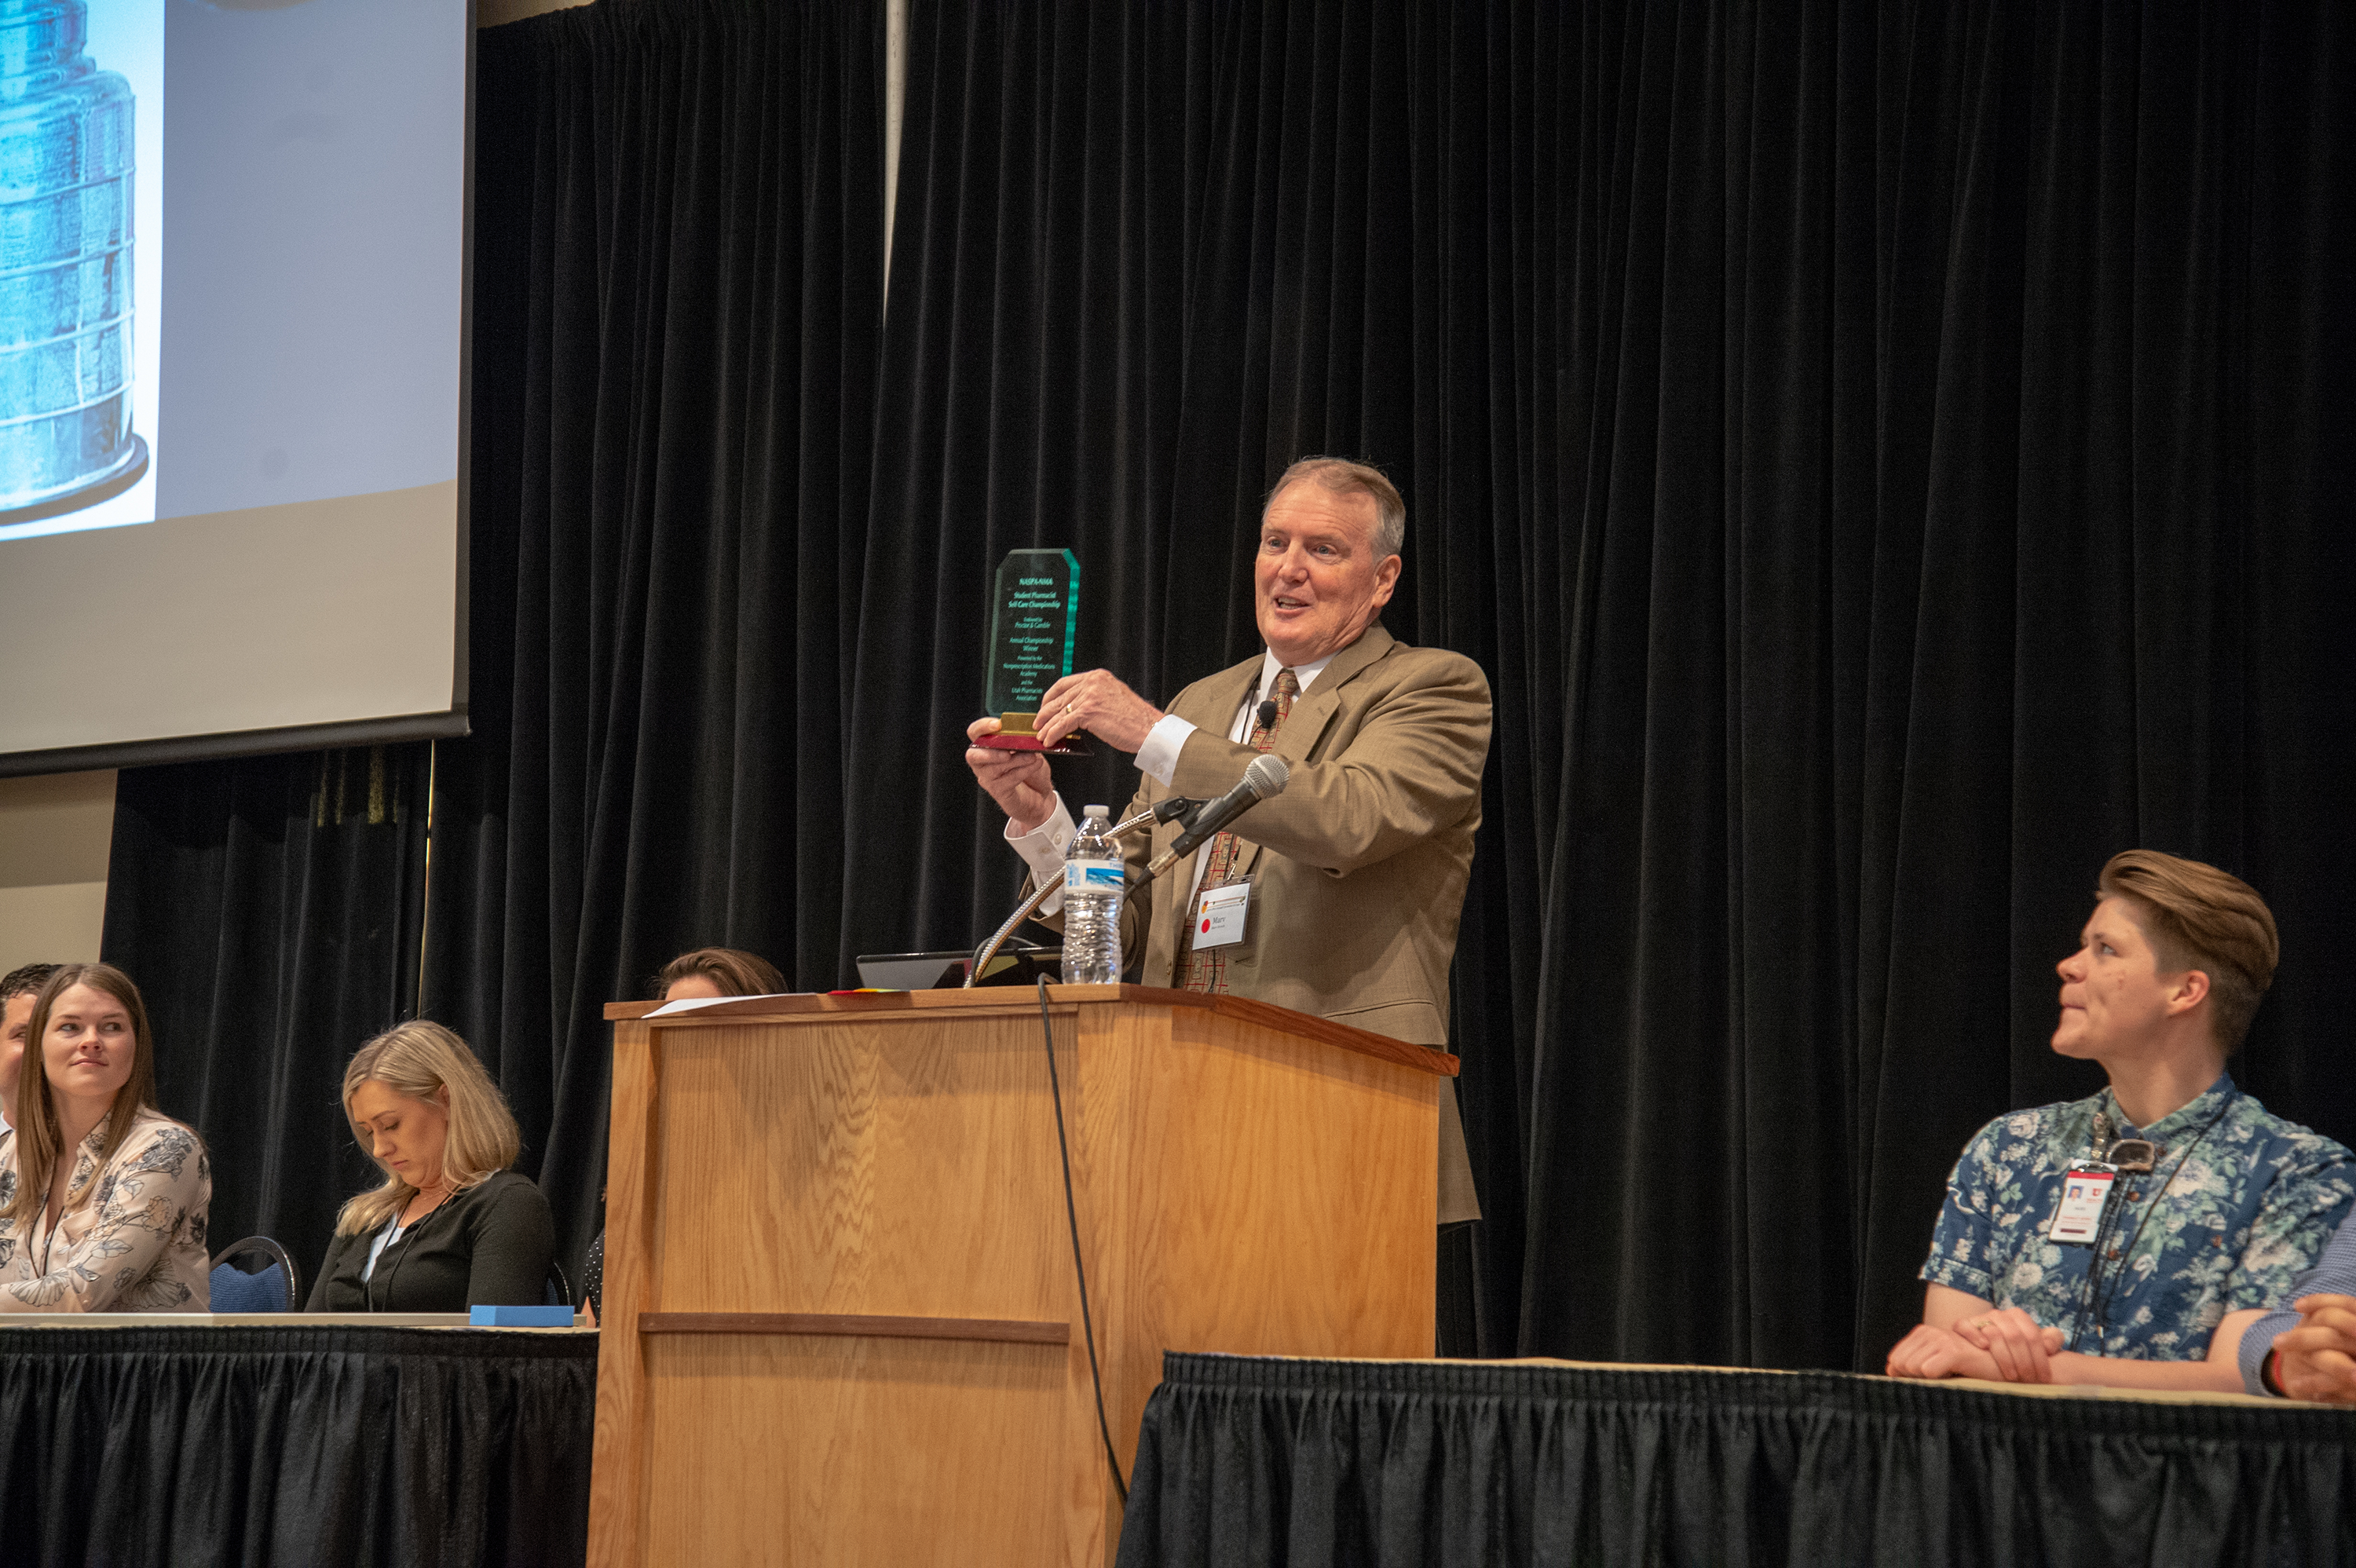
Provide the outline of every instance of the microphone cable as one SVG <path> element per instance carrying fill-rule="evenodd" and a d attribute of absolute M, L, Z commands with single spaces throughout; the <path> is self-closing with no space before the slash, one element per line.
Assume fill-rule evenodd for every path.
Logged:
<path fill-rule="evenodd" d="M 1035 983 L 1048 1063 L 1070 1237 L 1100 1435 L 1116 1490 L 1125 1509 L 1129 1499 L 1128 1486 L 1119 1467 L 1104 1405 L 1100 1368 L 1094 1337 L 1081 1241 L 1077 1227 L 1076 1207 L 1047 990 L 1047 978 L 1042 974 Z"/>

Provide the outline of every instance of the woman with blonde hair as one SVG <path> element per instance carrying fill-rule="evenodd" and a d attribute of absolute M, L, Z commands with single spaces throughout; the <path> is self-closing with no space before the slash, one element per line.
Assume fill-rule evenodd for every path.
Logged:
<path fill-rule="evenodd" d="M 0 1312 L 205 1312 L 209 1306 L 207 1226 L 211 1184 L 207 1152 L 194 1130 L 164 1115 L 154 1106 L 154 1047 L 146 1013 L 137 988 L 121 970 L 101 963 L 60 965 L 38 990 L 27 1025 L 25 1068 L 18 1083 L 17 1125 L 0 1134 Z"/>
<path fill-rule="evenodd" d="M 347 1201 L 306 1306 L 309 1311 L 463 1312 L 475 1306 L 541 1304 L 555 1248 L 550 1208 L 535 1184 L 509 1168 L 519 1152 L 519 1133 L 501 1095 L 466 1043 L 444 1026 L 422 1020 L 402 1024 L 367 1042 L 349 1062 L 343 1083 L 343 1104 L 356 1140 L 387 1175 L 383 1183 Z"/>

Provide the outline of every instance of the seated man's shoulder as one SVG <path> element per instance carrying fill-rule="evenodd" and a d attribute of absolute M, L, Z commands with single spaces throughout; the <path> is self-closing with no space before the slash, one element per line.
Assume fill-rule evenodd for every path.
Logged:
<path fill-rule="evenodd" d="M 2038 1285 L 2043 1262 L 2036 1249 L 2042 1237 L 2033 1219 L 2044 1211 L 2050 1194 L 2066 1168 L 2087 1151 L 2094 1102 L 2060 1103 L 2009 1111 L 1987 1122 L 1969 1139 L 1957 1157 L 1921 1278 L 1988 1299 L 2018 1304 Z"/>
<path fill-rule="evenodd" d="M 2271 1111 L 2252 1095 L 2244 1093 L 2220 1130 L 2234 1145 L 2265 1144 L 2277 1147 L 2282 1159 L 2323 1165 L 2356 1164 L 2356 1153 L 2336 1139 Z"/>
<path fill-rule="evenodd" d="M 2342 1201 L 2356 1191 L 2356 1153 L 2339 1141 L 2266 1109 L 2252 1096 L 2244 1094 L 2219 1129 L 2222 1145 L 2244 1169 L 2277 1188 L 2283 1184 L 2319 1184 Z"/>
<path fill-rule="evenodd" d="M 2058 1152 L 2066 1158 L 2088 1149 L 2094 1114 L 2100 1102 L 2100 1095 L 2082 1100 L 2059 1102 L 2007 1111 L 1983 1125 L 1965 1145 L 1967 1158 L 2014 1162 Z"/>

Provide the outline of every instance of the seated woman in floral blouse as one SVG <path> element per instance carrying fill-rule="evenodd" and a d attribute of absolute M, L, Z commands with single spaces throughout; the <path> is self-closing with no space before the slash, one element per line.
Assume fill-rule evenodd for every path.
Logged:
<path fill-rule="evenodd" d="M 0 1136 L 0 1312 L 203 1312 L 209 1310 L 208 1215 L 211 1189 L 209 1158 L 197 1133 L 155 1110 L 153 1040 L 139 991 L 122 971 L 102 964 L 65 965 L 44 984 L 33 1006 L 18 1092 L 18 1125 Z"/>
<path fill-rule="evenodd" d="M 2269 1113 L 2223 1072 L 2271 980 L 2279 951 L 2274 920 L 2254 890 L 2216 868 L 2149 850 L 2129 850 L 2106 864 L 2079 950 L 2062 961 L 2056 1052 L 2100 1062 L 2111 1083 L 2094 1097 L 2001 1115 L 1973 1138 L 1954 1169 L 1922 1276 L 1927 1283 L 1923 1320 L 1889 1355 L 1890 1374 L 2224 1391 L 2244 1388 L 2240 1340 L 2251 1324 L 2283 1306 L 2356 1199 L 2356 1159 L 2345 1147 Z"/>

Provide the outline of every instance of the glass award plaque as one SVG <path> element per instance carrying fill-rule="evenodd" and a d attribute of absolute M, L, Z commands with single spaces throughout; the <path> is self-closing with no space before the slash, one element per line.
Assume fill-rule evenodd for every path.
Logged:
<path fill-rule="evenodd" d="M 1072 736 L 1049 748 L 1041 744 L 1034 731 L 1040 699 L 1052 685 L 1072 672 L 1078 611 L 1079 564 L 1071 550 L 1037 549 L 1011 550 L 997 571 L 991 602 L 984 711 L 1001 719 L 1001 732 L 983 738 L 978 744 L 990 749 L 1044 751 L 1052 754 L 1087 754 Z"/>

